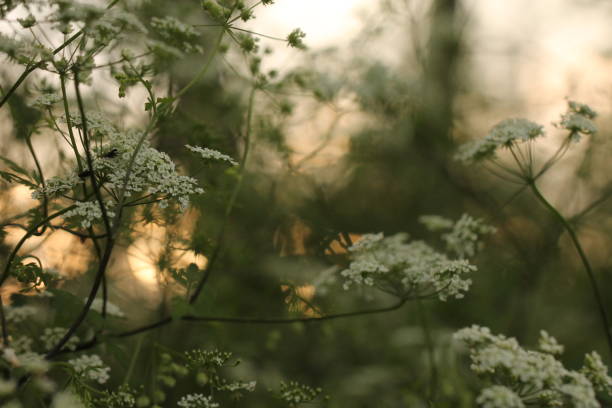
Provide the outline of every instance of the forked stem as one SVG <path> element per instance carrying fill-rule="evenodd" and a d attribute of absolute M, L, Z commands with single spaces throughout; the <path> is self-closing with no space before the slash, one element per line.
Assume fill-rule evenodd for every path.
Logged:
<path fill-rule="evenodd" d="M 573 228 L 561 213 L 541 194 L 534 181 L 530 181 L 529 186 L 536 197 L 558 220 L 562 225 L 570 237 L 574 246 L 578 253 L 581 260 L 590 283 L 593 295 L 598 309 L 598 313 L 606 335 L 610 356 L 612 358 L 612 335 L 610 328 L 609 320 L 600 290 L 595 277 L 593 270 L 582 246 Z"/>

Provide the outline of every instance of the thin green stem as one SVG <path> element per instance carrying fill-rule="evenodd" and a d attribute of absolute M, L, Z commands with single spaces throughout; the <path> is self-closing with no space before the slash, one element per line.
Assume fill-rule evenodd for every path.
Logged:
<path fill-rule="evenodd" d="M 608 345 L 610 355 L 612 358 L 612 335 L 610 328 L 609 320 L 600 290 L 590 263 L 580 242 L 574 230 L 570 224 L 565 218 L 541 193 L 533 180 L 530 185 L 532 191 L 538 200 L 546 207 L 548 211 L 552 213 L 562 225 L 570 237 L 574 246 L 576 249 L 582 262 L 592 289 L 593 296 L 597 306 L 599 317 L 605 333 Z"/>
<path fill-rule="evenodd" d="M 210 52 L 208 58 L 200 71 L 196 75 L 187 85 L 177 92 L 175 96 L 177 98 L 181 96 L 186 93 L 189 89 L 202 79 L 207 72 L 213 61 L 220 47 L 223 37 L 225 33 L 225 27 L 222 27 L 216 40 L 212 50 Z"/>
<path fill-rule="evenodd" d="M 203 274 L 194 291 L 189 298 L 189 303 L 192 304 L 196 302 L 200 294 L 211 274 L 215 263 L 219 255 L 222 244 L 225 234 L 226 227 L 235 204 L 238 195 L 242 187 L 244 178 L 244 174 L 251 144 L 252 122 L 256 89 L 253 85 L 249 98 L 247 116 L 244 151 L 239 165 L 238 174 L 238 180 L 225 210 L 224 219 L 217 237 L 216 246 Z"/>

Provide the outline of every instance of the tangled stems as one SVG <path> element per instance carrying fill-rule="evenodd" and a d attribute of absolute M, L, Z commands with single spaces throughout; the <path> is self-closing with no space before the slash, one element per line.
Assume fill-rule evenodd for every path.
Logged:
<path fill-rule="evenodd" d="M 22 73 L 8 91 L 4 94 L 0 100 L 0 108 L 5 104 L 12 95 L 19 87 L 27 77 L 37 69 L 42 67 L 46 61 L 40 61 L 40 62 L 33 64 L 28 65 Z M 81 29 L 74 34 L 58 47 L 52 51 L 52 55 L 56 55 L 73 42 L 80 37 L 81 37 L 84 31 L 85 30 Z M 119 2 L 119 0 L 114 0 L 106 7 L 109 9 Z"/>
<path fill-rule="evenodd" d="M 536 197 L 558 220 L 563 226 L 571 238 L 572 242 L 578 253 L 582 262 L 590 283 L 594 298 L 597 305 L 601 323 L 605 332 L 610 355 L 612 358 L 612 335 L 610 328 L 609 319 L 604 304 L 602 296 L 590 263 L 574 230 L 567 220 L 560 213 L 541 193 L 537 187 L 534 180 L 529 180 L 529 186 Z"/>

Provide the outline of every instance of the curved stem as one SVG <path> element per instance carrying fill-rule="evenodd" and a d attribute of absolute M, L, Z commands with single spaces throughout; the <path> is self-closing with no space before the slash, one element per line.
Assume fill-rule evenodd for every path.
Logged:
<path fill-rule="evenodd" d="M 200 317 L 194 316 L 185 316 L 180 320 L 195 322 L 213 322 L 233 324 L 280 324 L 305 323 L 312 323 L 329 320 L 354 317 L 372 314 L 376 314 L 393 311 L 399 309 L 410 299 L 405 298 L 392 305 L 386 307 L 349 312 L 313 317 L 281 318 L 262 318 L 240 317 L 232 317 L 204 316 Z M 160 327 L 164 326 L 172 322 L 172 318 L 168 317 L 155 322 L 141 327 L 117 334 L 113 336 L 120 338 L 127 337 L 141 333 Z"/>
<path fill-rule="evenodd" d="M 201 292 L 209 278 L 220 252 L 222 242 L 224 238 L 227 224 L 239 193 L 243 185 L 244 175 L 246 164 L 250 150 L 252 127 L 252 121 L 255 97 L 256 87 L 253 85 L 249 98 L 245 138 L 245 146 L 238 170 L 238 181 L 233 191 L 225 211 L 224 219 L 217 237 L 216 246 L 203 274 L 194 291 L 189 298 L 189 303 L 192 304 L 196 302 Z"/>
<path fill-rule="evenodd" d="M 578 253 L 581 260 L 590 283 L 594 299 L 597 305 L 599 317 L 605 333 L 608 345 L 610 356 L 612 356 L 612 335 L 610 328 L 609 320 L 600 290 L 590 263 L 574 230 L 565 218 L 559 212 L 555 207 L 546 200 L 537 187 L 534 181 L 530 181 L 530 185 L 531 189 L 536 197 L 558 220 L 562 225 L 570 237 L 574 246 Z"/>
<path fill-rule="evenodd" d="M 181 96 L 186 92 L 193 86 L 202 79 L 205 74 L 207 73 L 210 66 L 215 57 L 220 46 L 225 32 L 225 26 L 223 26 L 220 31 L 212 50 L 211 50 L 207 60 L 202 68 L 196 75 L 187 85 L 177 92 L 175 96 L 177 98 Z"/>

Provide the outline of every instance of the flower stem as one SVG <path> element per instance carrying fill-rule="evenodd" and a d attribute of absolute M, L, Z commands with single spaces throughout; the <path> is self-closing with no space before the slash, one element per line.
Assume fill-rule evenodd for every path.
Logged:
<path fill-rule="evenodd" d="M 594 299 L 597 305 L 601 323 L 604 329 L 608 345 L 610 355 L 612 358 L 612 335 L 610 328 L 609 319 L 604 305 L 603 298 L 590 263 L 578 238 L 575 231 L 569 223 L 551 203 L 541 194 L 534 181 L 530 181 L 530 188 L 538 200 L 557 218 L 569 235 L 573 244 L 577 251 L 582 262 L 590 283 Z"/>

